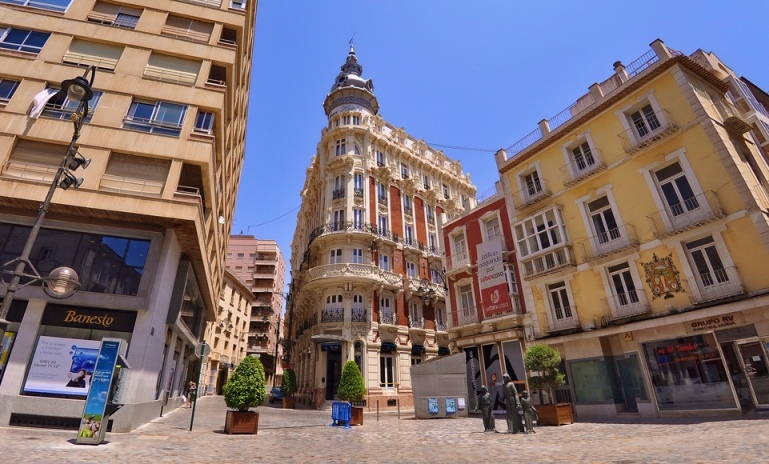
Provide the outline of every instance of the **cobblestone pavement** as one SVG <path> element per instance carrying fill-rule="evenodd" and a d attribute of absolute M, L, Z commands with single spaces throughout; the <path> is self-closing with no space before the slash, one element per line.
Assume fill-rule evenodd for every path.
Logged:
<path fill-rule="evenodd" d="M 197 402 L 193 432 L 189 431 L 191 409 L 178 409 L 128 434 L 107 433 L 107 443 L 97 446 L 74 445 L 75 432 L 13 427 L 0 429 L 0 461 L 14 463 L 76 463 L 80 462 L 131 463 L 328 463 L 460 463 L 464 462 L 527 463 L 551 462 L 566 463 L 701 463 L 732 462 L 744 464 L 769 462 L 769 417 L 749 416 L 736 420 L 704 419 L 682 419 L 637 423 L 579 423 L 558 427 L 539 427 L 536 434 L 520 435 L 481 433 L 481 418 L 430 420 L 414 420 L 412 414 L 402 414 L 401 420 L 390 414 L 381 416 L 378 422 L 374 413 L 366 413 L 363 426 L 350 429 L 330 428 L 330 411 L 284 410 L 268 405 L 260 407 L 259 431 L 257 436 L 223 434 L 223 427 L 226 408 L 221 397 L 204 397 Z M 504 417 L 497 417 L 497 427 L 505 428 Z"/>

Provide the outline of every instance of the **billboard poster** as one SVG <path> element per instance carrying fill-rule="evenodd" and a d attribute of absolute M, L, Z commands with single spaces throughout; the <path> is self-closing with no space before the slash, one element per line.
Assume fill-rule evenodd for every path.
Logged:
<path fill-rule="evenodd" d="M 120 351 L 121 340 L 103 339 L 101 345 L 93 374 L 92 384 L 86 400 L 77 439 L 77 444 L 99 444 L 103 435 L 102 428 L 102 424 L 115 369 Z"/>
<path fill-rule="evenodd" d="M 34 356 L 30 364 L 26 381 L 24 385 L 24 392 L 86 396 L 90 387 L 100 342 L 96 340 L 90 340 L 40 336 L 36 347 Z"/>
<path fill-rule="evenodd" d="M 493 405 L 492 410 L 505 410 L 504 387 L 502 376 L 502 368 L 498 348 L 496 344 L 482 345 L 482 351 L 485 370 L 485 383 L 490 394 L 493 400 Z"/>
<path fill-rule="evenodd" d="M 521 343 L 518 341 L 508 341 L 502 343 L 502 349 L 504 354 L 505 370 L 511 377 L 512 381 L 525 381 L 526 379 Z"/>
<path fill-rule="evenodd" d="M 482 382 L 480 361 L 477 348 L 465 348 L 466 366 L 466 373 L 468 394 L 468 398 L 470 405 L 470 410 L 478 409 L 478 396 Z"/>
<path fill-rule="evenodd" d="M 10 355 L 11 350 L 16 333 L 12 332 L 4 332 L 4 333 L 0 347 L 0 381 L 2 380 L 3 374 Z"/>
<path fill-rule="evenodd" d="M 502 236 L 477 244 L 478 268 L 478 277 L 482 308 L 485 316 L 509 312 L 513 309 L 509 298 L 504 266 Z"/>

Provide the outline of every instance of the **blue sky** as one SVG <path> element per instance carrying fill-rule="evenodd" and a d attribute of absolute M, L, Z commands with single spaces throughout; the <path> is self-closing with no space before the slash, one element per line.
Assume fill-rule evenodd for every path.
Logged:
<path fill-rule="evenodd" d="M 382 118 L 428 144 L 464 147 L 489 151 L 443 149 L 448 156 L 461 161 L 465 172 L 470 172 L 479 193 L 492 188 L 498 177 L 492 151 L 507 147 L 536 128 L 539 120 L 551 117 L 577 100 L 592 84 L 610 77 L 615 60 L 628 64 L 650 49 L 649 44 L 659 37 L 670 47 L 690 55 L 699 48 L 716 53 L 727 65 L 763 88 L 769 90 L 769 40 L 766 35 L 769 2 L 763 1 L 560 1 L 513 1 L 403 0 L 377 1 L 259 0 L 244 171 L 241 180 L 232 233 L 248 233 L 259 238 L 276 239 L 288 262 L 305 173 L 326 122 L 322 104 L 348 52 L 348 42 L 355 33 L 355 50 L 365 78 L 372 78 Z"/>

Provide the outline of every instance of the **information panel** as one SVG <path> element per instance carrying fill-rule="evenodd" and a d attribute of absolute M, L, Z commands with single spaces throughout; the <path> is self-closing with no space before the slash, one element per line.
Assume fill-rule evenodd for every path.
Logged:
<path fill-rule="evenodd" d="M 77 439 L 77 444 L 99 444 L 103 436 L 102 423 L 115 370 L 121 345 L 121 340 L 109 339 L 103 339 L 100 348 L 96 365 L 94 369 L 92 385 L 87 397 Z"/>

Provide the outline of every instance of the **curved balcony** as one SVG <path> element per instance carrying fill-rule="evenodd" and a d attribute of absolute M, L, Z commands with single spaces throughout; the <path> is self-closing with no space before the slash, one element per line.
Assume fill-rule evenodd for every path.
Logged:
<path fill-rule="evenodd" d="M 317 266 L 307 271 L 304 283 L 309 284 L 320 280 L 329 279 L 344 279 L 357 278 L 373 280 L 388 286 L 396 287 L 401 285 L 403 279 L 400 274 L 382 270 L 376 266 L 368 264 L 341 263 L 339 264 L 333 264 Z"/>
<path fill-rule="evenodd" d="M 352 307 L 352 323 L 368 323 L 367 316 L 367 312 L 365 308 L 360 308 Z"/>
<path fill-rule="evenodd" d="M 397 326 L 397 314 L 391 311 L 389 312 L 379 312 L 379 326 L 385 325 L 390 326 Z"/>
<path fill-rule="evenodd" d="M 419 280 L 411 277 L 407 278 L 406 289 L 407 294 L 415 294 L 421 296 L 428 294 L 432 297 L 435 298 L 445 299 L 445 290 L 442 285 L 431 282 L 425 279 Z"/>
<path fill-rule="evenodd" d="M 422 317 L 416 317 L 408 316 L 409 330 L 426 331 L 426 320 Z"/>

